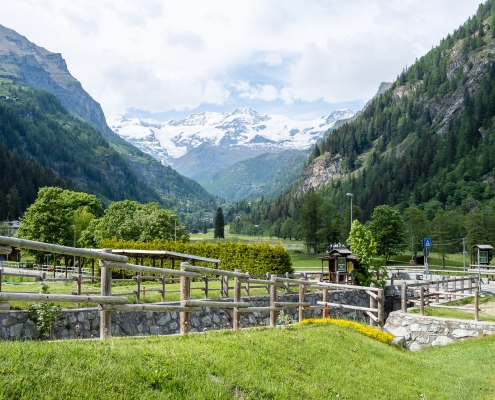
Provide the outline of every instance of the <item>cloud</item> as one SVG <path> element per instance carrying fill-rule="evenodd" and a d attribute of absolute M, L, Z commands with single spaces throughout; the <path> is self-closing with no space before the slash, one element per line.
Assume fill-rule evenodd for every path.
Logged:
<path fill-rule="evenodd" d="M 202 38 L 196 34 L 190 31 L 179 33 L 171 33 L 168 35 L 167 42 L 170 46 L 176 47 L 177 46 L 181 46 L 187 50 L 196 51 L 200 51 L 204 49 L 204 44 Z"/>
<path fill-rule="evenodd" d="M 476 11 L 480 0 L 438 0 L 429 2 L 413 0 L 357 0 L 350 2 L 331 0 L 308 0 L 304 3 L 278 0 L 255 0 L 247 2 L 233 2 L 229 0 L 170 2 L 155 0 L 18 0 L 3 2 L 0 23 L 15 30 L 37 44 L 51 51 L 62 53 L 71 72 L 101 105 L 106 113 L 124 113 L 129 107 L 156 112 L 193 109 L 203 104 L 237 106 L 258 101 L 262 103 L 313 104 L 366 100 L 374 94 L 380 82 L 393 80 L 405 66 L 411 64 Z"/>
<path fill-rule="evenodd" d="M 273 54 L 268 54 L 265 59 L 268 66 L 277 66 L 283 63 L 283 59 L 279 55 Z"/>

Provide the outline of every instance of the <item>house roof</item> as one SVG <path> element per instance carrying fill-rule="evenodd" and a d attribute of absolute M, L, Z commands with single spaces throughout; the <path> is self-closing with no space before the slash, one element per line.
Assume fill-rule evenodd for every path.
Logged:
<path fill-rule="evenodd" d="M 472 246 L 473 249 L 478 248 L 480 250 L 491 250 L 494 248 L 490 245 L 476 245 Z"/>

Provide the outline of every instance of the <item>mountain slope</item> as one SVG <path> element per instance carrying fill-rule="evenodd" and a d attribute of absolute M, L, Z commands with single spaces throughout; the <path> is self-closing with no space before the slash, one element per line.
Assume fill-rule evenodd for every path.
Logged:
<path fill-rule="evenodd" d="M 212 193 L 215 193 L 229 201 L 237 201 L 243 199 L 254 199 L 260 197 L 262 193 L 265 198 L 269 198 L 274 197 L 285 190 L 299 180 L 303 165 L 307 159 L 307 151 L 297 150 L 287 150 L 279 153 L 265 153 L 256 157 L 244 160 L 219 170 L 204 181 L 200 181 L 204 187 Z"/>
<path fill-rule="evenodd" d="M 0 25 L 0 78 L 13 80 L 17 83 L 22 83 L 28 86 L 48 91 L 57 97 L 61 103 L 71 114 L 88 122 L 102 133 L 113 149 L 119 153 L 122 158 L 122 163 L 127 165 L 142 183 L 144 190 L 150 194 L 142 197 L 161 198 L 162 203 L 170 207 L 186 201 L 210 206 L 215 202 L 215 198 L 195 182 L 182 176 L 175 171 L 162 165 L 150 156 L 142 152 L 113 133 L 108 127 L 101 106 L 85 92 L 81 85 L 69 72 L 65 62 L 60 54 L 51 52 L 36 45 L 14 31 Z"/>
<path fill-rule="evenodd" d="M 403 208 L 409 205 L 436 201 L 444 206 L 457 207 L 472 201 L 482 201 L 493 199 L 495 192 L 495 156 L 493 150 L 495 139 L 494 119 L 495 115 L 495 29 L 489 30 L 495 19 L 494 0 L 481 5 L 475 17 L 471 18 L 452 35 L 448 35 L 441 43 L 400 75 L 390 88 L 377 98 L 353 121 L 333 131 L 321 144 L 322 151 L 327 153 L 326 157 L 337 163 L 346 176 L 343 180 L 321 181 L 318 187 L 324 188 L 334 202 L 341 205 L 348 201 L 344 193 L 353 192 L 356 203 L 363 209 L 365 219 L 369 217 L 374 207 L 381 204 L 398 205 Z M 307 179 L 315 178 L 310 174 Z"/>
<path fill-rule="evenodd" d="M 53 171 L 55 175 L 65 181 L 71 181 L 78 189 L 96 194 L 104 200 L 118 200 L 126 198 L 138 200 L 144 202 L 160 200 L 157 194 L 140 181 L 121 156 L 111 148 L 105 138 L 89 124 L 71 116 L 56 97 L 47 92 L 14 84 L 6 80 L 0 80 L 0 143 L 23 158 Z M 13 170 L 17 169 L 17 165 L 10 165 L 9 170 L 2 173 L 14 174 Z"/>

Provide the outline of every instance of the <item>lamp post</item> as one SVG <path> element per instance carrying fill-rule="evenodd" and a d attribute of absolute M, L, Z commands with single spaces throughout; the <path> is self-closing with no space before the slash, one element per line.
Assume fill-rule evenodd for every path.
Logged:
<path fill-rule="evenodd" d="M 74 231 L 74 248 L 76 248 L 76 235 L 77 229 L 75 225 L 71 225 L 71 226 Z M 75 268 L 76 258 L 75 254 L 74 256 L 73 261 L 73 268 Z"/>
<path fill-rule="evenodd" d="M 351 200 L 350 217 L 350 226 L 352 230 L 352 222 L 353 220 L 352 215 L 353 199 L 353 195 L 352 193 L 348 193 L 345 195 L 350 196 Z"/>
<path fill-rule="evenodd" d="M 260 228 L 259 225 L 255 225 L 253 226 L 257 227 L 258 231 L 258 237 L 261 244 Z"/>

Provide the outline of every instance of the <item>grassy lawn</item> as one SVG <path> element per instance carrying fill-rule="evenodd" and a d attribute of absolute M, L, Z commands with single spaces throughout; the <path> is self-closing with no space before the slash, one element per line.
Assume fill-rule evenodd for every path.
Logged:
<path fill-rule="evenodd" d="M 184 337 L 180 336 L 114 339 L 108 341 L 20 342 L 4 342 L 0 348 L 0 399 L 7 399 L 139 399 L 448 399 L 491 399 L 495 396 L 494 367 L 495 337 L 474 339 L 439 348 L 432 348 L 415 353 L 405 351 L 364 336 L 351 329 L 332 325 L 311 325 L 282 329 L 245 330 L 241 332 L 218 331 Z"/>

